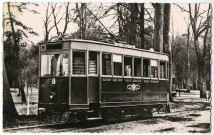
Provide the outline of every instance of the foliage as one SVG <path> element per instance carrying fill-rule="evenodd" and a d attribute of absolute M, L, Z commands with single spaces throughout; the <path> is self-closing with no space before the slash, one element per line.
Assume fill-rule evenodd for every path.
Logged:
<path fill-rule="evenodd" d="M 150 39 L 153 39 L 153 22 L 154 20 L 151 14 L 154 9 L 150 10 L 146 8 L 145 9 L 144 3 L 115 3 L 117 4 L 111 6 L 105 13 L 106 14 L 112 10 L 116 11 L 115 16 L 117 17 L 116 22 L 117 22 L 115 26 L 116 26 L 119 32 L 118 31 L 118 36 L 129 44 L 134 44 L 139 48 L 149 49 L 152 47 L 153 41 Z"/>
<path fill-rule="evenodd" d="M 177 83 L 177 86 L 181 87 L 181 83 L 182 83 L 186 76 L 185 76 L 187 73 L 187 62 L 186 64 L 187 58 L 187 53 L 186 48 L 187 50 L 187 46 L 186 42 L 187 38 L 183 37 L 177 36 L 175 39 L 174 43 L 172 49 L 173 47 L 172 53 L 172 57 L 174 64 L 175 75 Z"/>
<path fill-rule="evenodd" d="M 204 86 L 206 81 L 206 74 L 211 72 L 207 71 L 206 64 L 206 57 L 209 57 L 210 54 L 208 49 L 210 45 L 211 44 L 207 42 L 208 40 L 207 35 L 208 37 L 209 30 L 211 27 L 211 4 L 207 4 L 207 10 L 201 9 L 201 5 L 197 3 L 194 4 L 188 4 L 189 8 L 187 9 L 184 8 L 179 5 L 177 5 L 182 11 L 188 13 L 193 36 L 193 42 L 196 54 L 197 59 L 199 84 L 200 93 L 200 97 L 203 98 L 207 97 L 206 96 L 206 90 Z M 203 47 L 200 47 L 200 38 L 204 33 L 204 37 L 201 45 Z"/>
<path fill-rule="evenodd" d="M 31 84 L 37 84 L 38 78 L 38 74 L 39 66 L 38 68 L 39 58 L 39 46 L 37 45 L 35 45 L 31 47 L 30 50 L 28 50 L 23 48 L 21 51 L 23 52 L 21 56 L 20 56 L 23 61 L 24 61 L 25 65 L 22 69 L 22 77 L 20 78 L 23 78 L 23 82 L 25 82 L 28 84 L 26 85 Z"/>
<path fill-rule="evenodd" d="M 20 57 L 20 53 L 21 45 L 23 44 L 27 44 L 26 40 L 23 38 L 27 38 L 28 36 L 28 34 L 33 35 L 38 35 L 37 33 L 33 31 L 33 29 L 27 26 L 22 22 L 19 21 L 16 15 L 17 13 L 21 14 L 27 10 L 33 13 L 39 13 L 33 10 L 28 10 L 28 3 L 6 3 L 5 6 L 7 6 L 8 11 L 4 13 L 4 23 L 5 27 L 4 36 L 4 57 L 7 73 L 10 85 L 12 86 L 12 83 L 14 87 L 14 85 L 15 81 L 17 85 L 18 78 L 21 74 L 21 70 L 26 66 L 26 62 L 22 59 Z"/>

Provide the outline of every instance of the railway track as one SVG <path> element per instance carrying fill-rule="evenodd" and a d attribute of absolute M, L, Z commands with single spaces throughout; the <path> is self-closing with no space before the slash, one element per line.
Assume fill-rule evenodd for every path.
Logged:
<path fill-rule="evenodd" d="M 85 120 L 83 121 L 79 120 L 74 122 L 62 123 L 49 124 L 43 125 L 27 126 L 23 127 L 13 128 L 3 129 L 3 131 L 8 133 L 25 132 L 34 132 L 32 131 L 39 132 L 49 132 L 53 130 L 54 130 L 54 132 L 64 131 L 65 130 L 75 128 L 90 128 L 105 125 L 109 125 L 109 124 L 125 122 L 135 120 L 137 120 L 137 117 L 136 117 L 131 116 L 127 117 L 121 121 L 122 120 L 117 120 L 117 119 L 109 121 L 105 121 L 101 119 L 95 119 Z"/>
<path fill-rule="evenodd" d="M 40 128 L 53 128 L 58 126 L 62 126 L 70 124 L 71 123 L 56 123 L 54 124 L 39 125 L 31 126 L 26 126 L 22 127 L 14 128 L 3 129 L 4 132 L 15 132 L 25 130 L 29 130 L 38 128 L 42 129 Z"/>
<path fill-rule="evenodd" d="M 28 126 L 16 128 L 13 128 L 3 129 L 4 132 L 12 133 L 19 132 L 55 132 L 59 132 L 68 131 L 68 129 L 72 129 L 77 128 L 81 129 L 86 128 L 91 128 L 100 126 L 105 125 L 107 125 L 115 123 L 121 123 L 125 122 L 130 121 L 140 120 L 139 117 L 128 116 L 124 119 L 111 121 L 106 121 L 98 119 L 92 120 L 83 120 L 85 121 L 78 120 L 70 122 L 64 123 L 49 124 L 43 125 Z M 203 104 L 198 107 L 194 108 L 190 108 L 184 110 L 190 112 L 200 109 L 201 110 L 206 110 L 208 105 L 208 103 Z M 158 114 L 151 117 L 149 118 L 153 119 L 169 117 L 165 114 Z M 179 111 L 171 112 L 169 116 L 174 117 L 178 112 L 179 114 L 181 110 L 177 110 Z M 143 119 L 148 119 L 148 117 L 144 117 Z"/>

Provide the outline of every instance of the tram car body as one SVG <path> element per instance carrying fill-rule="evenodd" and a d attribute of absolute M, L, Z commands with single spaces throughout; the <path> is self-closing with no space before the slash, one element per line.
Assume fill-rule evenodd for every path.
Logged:
<path fill-rule="evenodd" d="M 142 112 L 149 111 L 153 108 L 159 109 L 158 108 L 168 105 L 169 95 L 167 91 L 168 81 L 168 63 L 169 59 L 166 54 L 137 48 L 127 45 L 116 43 L 107 43 L 95 41 L 69 39 L 71 40 L 65 40 L 46 42 L 40 43 L 40 55 L 39 90 L 39 99 L 38 108 L 39 114 L 44 111 L 57 111 L 84 112 L 87 116 L 85 117 L 101 117 L 103 118 L 108 115 L 108 110 L 118 111 L 120 114 L 135 109 L 142 110 Z M 97 113 L 90 116 L 90 112 Z"/>

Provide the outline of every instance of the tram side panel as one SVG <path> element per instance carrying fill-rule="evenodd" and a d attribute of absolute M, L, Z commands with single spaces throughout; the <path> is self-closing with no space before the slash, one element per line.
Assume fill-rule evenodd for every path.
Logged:
<path fill-rule="evenodd" d="M 140 79 L 124 79 L 124 89 L 123 87 L 124 91 L 124 102 L 138 101 L 142 101 L 143 100 L 142 95 L 143 97 L 142 85 L 141 87 L 142 83 L 142 80 Z"/>
<path fill-rule="evenodd" d="M 160 100 L 159 95 L 160 94 L 159 91 L 159 82 L 156 80 L 150 80 L 149 84 L 144 83 L 146 84 L 143 85 L 149 85 L 149 87 L 148 92 L 144 92 L 143 96 L 144 94 L 144 100 L 147 101 L 159 101 Z"/>
<path fill-rule="evenodd" d="M 85 77 L 71 77 L 71 96 L 70 94 L 71 98 L 71 104 L 87 104 L 87 78 Z"/>
<path fill-rule="evenodd" d="M 167 97 L 167 92 L 168 94 L 167 90 L 167 86 L 168 80 L 161 80 L 159 81 L 160 93 L 160 100 L 163 101 L 167 101 L 168 100 Z"/>
<path fill-rule="evenodd" d="M 97 77 L 88 77 L 88 83 L 89 87 L 88 85 L 89 89 L 89 103 L 95 104 L 99 103 L 99 78 Z"/>
<path fill-rule="evenodd" d="M 102 103 L 116 103 L 120 102 L 121 103 L 126 102 L 128 105 L 128 102 L 144 102 L 144 101 L 148 103 L 159 103 L 159 101 L 163 101 L 166 102 L 167 100 L 167 81 L 165 80 L 154 80 L 130 79 L 120 79 L 106 78 L 102 78 L 101 81 L 101 85 L 102 89 L 101 94 L 101 99 Z"/>
<path fill-rule="evenodd" d="M 102 78 L 101 81 L 101 85 L 102 89 L 101 94 L 101 101 L 104 102 L 123 102 L 123 84 L 122 79 L 118 79 L 106 78 Z"/>

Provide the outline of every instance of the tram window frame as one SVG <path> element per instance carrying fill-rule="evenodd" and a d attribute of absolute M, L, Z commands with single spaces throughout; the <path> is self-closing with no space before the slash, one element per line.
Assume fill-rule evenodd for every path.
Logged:
<path fill-rule="evenodd" d="M 112 71 L 113 73 L 112 68 L 113 64 L 112 63 L 112 54 L 111 53 L 107 53 L 103 52 L 100 57 L 101 57 L 101 67 L 102 67 L 101 71 L 101 75 L 104 76 L 108 77 L 112 77 L 113 74 Z M 107 68 L 102 68 L 104 67 L 103 64 L 104 66 L 104 61 L 103 56 L 105 55 L 109 55 L 110 61 L 110 65 L 111 63 L 110 68 L 110 72 L 111 74 L 102 74 L 104 73 L 103 70 Z M 106 73 L 106 71 L 104 72 Z"/>
<path fill-rule="evenodd" d="M 142 57 L 134 57 L 133 60 L 134 58 L 133 63 L 133 74 L 134 78 L 142 78 Z M 139 59 L 140 61 L 140 76 L 135 76 L 135 70 L 136 66 L 135 63 L 135 59 Z"/>
<path fill-rule="evenodd" d="M 151 64 L 150 66 L 151 63 L 149 58 L 143 58 L 143 68 L 142 66 L 143 70 L 143 78 L 151 78 Z M 148 62 L 148 67 L 147 71 L 148 75 L 146 76 L 144 76 L 146 72 L 144 66 L 145 68 L 145 64 L 144 60 L 147 60 Z"/>
<path fill-rule="evenodd" d="M 71 65 L 72 69 L 71 67 L 72 75 L 72 76 L 76 76 L 85 77 L 87 74 L 87 51 L 83 50 L 72 50 L 72 54 Z M 84 53 L 85 57 L 84 58 L 84 63 L 85 65 L 84 70 L 84 74 L 74 74 L 74 70 L 73 72 L 74 68 L 73 66 L 74 62 L 73 63 L 74 60 L 74 52 L 80 52 Z"/>
<path fill-rule="evenodd" d="M 123 55 L 121 54 L 114 54 L 113 52 L 112 57 L 112 69 L 113 77 L 122 77 L 123 75 L 123 64 L 124 60 L 123 59 Z M 121 75 L 115 75 L 115 63 L 122 63 L 120 64 L 121 66 Z M 114 62 L 114 56 L 121 56 L 121 62 Z"/>
<path fill-rule="evenodd" d="M 87 70 L 88 76 L 98 76 L 99 72 L 99 52 L 93 51 L 88 51 L 88 63 Z M 96 73 L 94 74 L 89 72 L 89 67 L 90 59 L 89 61 L 90 57 L 90 53 L 96 53 Z"/>
<path fill-rule="evenodd" d="M 150 78 L 153 79 L 158 79 L 159 77 L 159 64 L 157 63 L 159 63 L 157 59 L 150 59 Z M 153 72 L 152 74 L 153 67 L 156 67 L 157 69 L 157 77 L 153 77 Z M 157 65 L 158 66 L 152 66 L 152 61 L 156 61 Z"/>
<path fill-rule="evenodd" d="M 122 73 L 124 76 L 124 78 L 132 78 L 133 76 L 133 69 L 134 71 L 133 66 L 133 56 L 125 55 L 124 56 L 122 62 L 123 60 L 122 64 L 123 62 L 123 73 Z M 131 67 L 130 75 L 126 75 L 126 70 L 125 63 L 125 59 L 130 59 L 131 57 L 131 64 L 130 69 Z"/>
<path fill-rule="evenodd" d="M 162 60 L 163 61 L 159 61 L 159 76 L 160 74 L 159 79 L 163 79 L 163 80 L 167 79 L 167 68 L 166 70 L 167 66 L 167 62 Z M 161 72 L 162 74 L 161 67 L 161 63 L 164 63 L 164 67 L 163 65 L 165 72 L 164 70 L 165 74 L 165 76 L 164 74 L 162 78 Z"/>
<path fill-rule="evenodd" d="M 166 61 L 166 80 L 170 79 L 169 78 L 169 61 Z"/>

